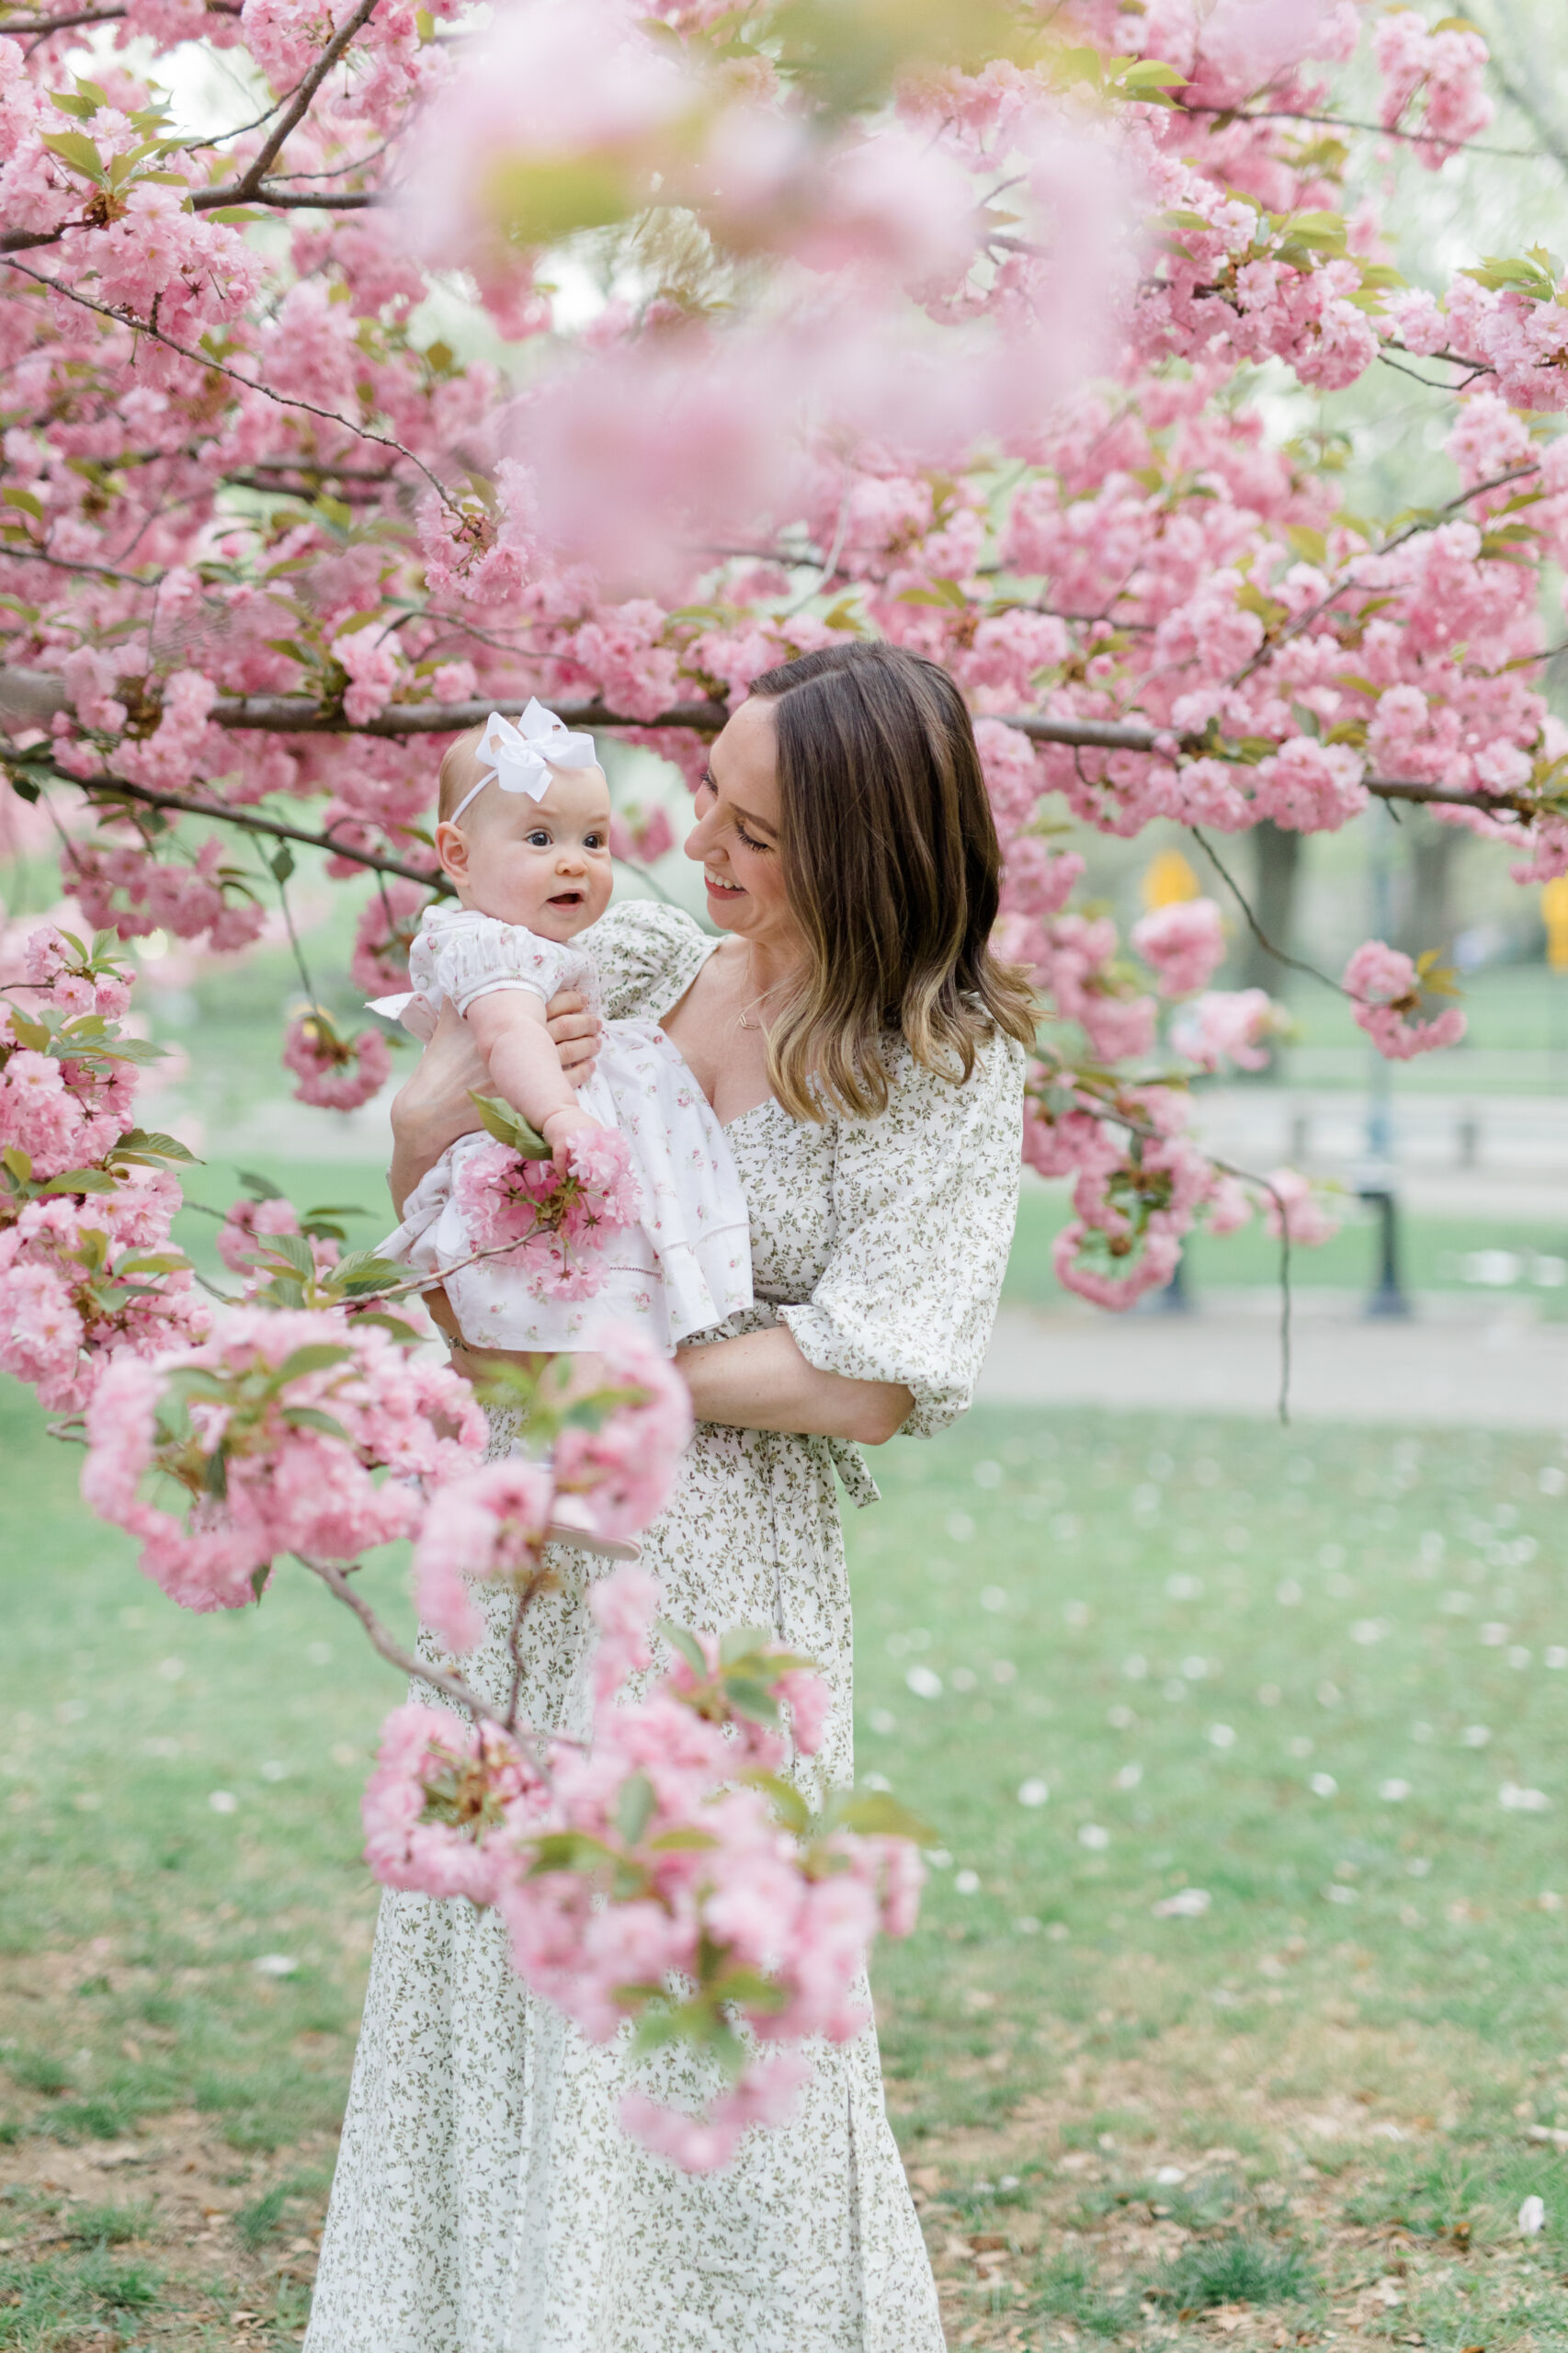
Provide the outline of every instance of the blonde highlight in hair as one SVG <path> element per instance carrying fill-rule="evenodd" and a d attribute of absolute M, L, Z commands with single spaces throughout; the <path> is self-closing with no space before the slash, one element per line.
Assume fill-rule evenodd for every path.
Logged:
<path fill-rule="evenodd" d="M 755 678 L 751 691 L 774 706 L 781 810 L 780 851 L 788 904 L 808 949 L 806 975 L 778 1011 L 769 1039 L 769 1078 L 778 1099 L 795 1118 L 820 1120 L 829 1109 L 858 1117 L 880 1116 L 890 1100 L 889 1040 L 900 1037 L 916 1062 L 960 1085 L 970 1077 L 978 1050 L 995 1031 L 1032 1045 L 1038 1009 L 1022 969 L 999 962 L 988 947 L 999 905 L 1001 853 L 969 712 L 953 680 L 938 665 L 882 642 L 860 641 L 812 653 Z"/>

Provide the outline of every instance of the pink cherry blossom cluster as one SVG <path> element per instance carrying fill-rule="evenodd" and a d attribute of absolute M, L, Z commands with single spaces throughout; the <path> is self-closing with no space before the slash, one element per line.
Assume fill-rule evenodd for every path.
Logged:
<path fill-rule="evenodd" d="M 298 1076 L 294 1097 L 307 1104 L 344 1111 L 356 1109 L 377 1095 L 392 1074 L 392 1054 L 384 1035 L 369 1029 L 352 1039 L 342 1037 L 323 1013 L 312 1011 L 297 1016 L 288 1028 L 283 1051 L 283 1063 Z"/>
<path fill-rule="evenodd" d="M 1437 171 L 1459 147 L 1488 128 L 1494 112 L 1482 85 L 1489 53 L 1480 31 L 1451 21 L 1433 29 L 1414 9 L 1396 9 L 1382 17 L 1373 33 L 1373 58 L 1385 81 L 1379 113 L 1384 126 L 1406 125 L 1417 100 L 1424 139 L 1416 151 L 1426 168 Z"/>
<path fill-rule="evenodd" d="M 648 1988 L 692 1984 L 694 2005 L 744 2022 L 744 2039 L 729 2030 L 731 2084 L 716 2083 L 705 2114 L 695 2117 L 631 2090 L 621 2109 L 626 2129 L 692 2171 L 727 2163 L 749 2125 L 785 2121 L 810 2063 L 779 2045 L 853 2038 L 868 2022 L 863 1970 L 876 1933 L 908 1933 L 924 1870 L 909 1837 L 856 1826 L 852 1810 L 814 1818 L 788 1779 L 793 1758 L 810 1755 L 808 1720 L 821 1712 L 810 1674 L 790 1654 L 688 1634 L 672 1669 L 648 1686 L 658 1586 L 642 1570 L 621 1570 L 595 1587 L 591 1604 L 601 1625 L 593 1738 L 586 1747 L 556 1744 L 548 1767 L 556 1828 L 531 1830 L 517 1841 L 521 1870 L 504 1872 L 494 1899 L 510 1929 L 514 1960 L 526 1983 L 566 2011 L 591 2040 L 610 2040 L 628 2016 L 650 2009 Z M 747 1680 L 792 1703 L 792 1733 L 758 1720 L 749 1698 L 738 1706 L 741 1658 Z M 735 1696 L 725 1677 L 736 1666 Z"/>
<path fill-rule="evenodd" d="M 0 1367 L 34 1384 L 50 1411 L 78 1411 L 118 1352 L 153 1353 L 203 1331 L 208 1315 L 184 1256 L 170 1241 L 171 1221 L 181 1201 L 176 1180 L 154 1163 L 166 1154 L 134 1144 L 135 1045 L 120 1029 L 131 991 L 103 937 L 91 947 L 50 923 L 33 929 L 22 946 L 22 976 L 0 1009 Z"/>
<path fill-rule="evenodd" d="M 635 1223 L 641 1213 L 641 1197 L 627 1142 L 617 1130 L 597 1127 L 575 1133 L 567 1141 L 563 1167 L 550 1160 L 531 1161 L 502 1143 L 467 1157 L 459 1174 L 457 1198 L 477 1249 L 515 1253 L 538 1284 L 554 1297 L 588 1299 L 597 1291 L 601 1279 L 599 1256 L 611 1236 Z"/>
<path fill-rule="evenodd" d="M 366 1548 L 414 1534 L 421 1519 L 421 1483 L 447 1479 L 476 1462 L 486 1427 L 466 1383 L 444 1366 L 410 1357 L 386 1331 L 339 1311 L 285 1311 L 248 1304 L 220 1312 L 201 1344 L 147 1358 L 119 1353 L 107 1367 L 89 1404 L 83 1495 L 100 1516 L 142 1540 L 141 1568 L 185 1608 L 238 1608 L 260 1595 L 280 1553 L 351 1563 Z"/>
<path fill-rule="evenodd" d="M 1225 956 L 1225 938 L 1220 908 L 1212 900 L 1201 897 L 1170 904 L 1148 913 L 1134 924 L 1130 936 L 1133 949 L 1156 974 L 1161 995 L 1166 997 L 1189 996 L 1205 988 Z"/>
<path fill-rule="evenodd" d="M 1423 977 L 1414 959 L 1379 940 L 1369 940 L 1358 949 L 1346 965 L 1342 983 L 1352 999 L 1353 1017 L 1385 1057 L 1401 1061 L 1458 1043 L 1465 1034 L 1467 1020 L 1463 1010 L 1452 1006 L 1431 1017 L 1418 1017 L 1423 996 Z"/>

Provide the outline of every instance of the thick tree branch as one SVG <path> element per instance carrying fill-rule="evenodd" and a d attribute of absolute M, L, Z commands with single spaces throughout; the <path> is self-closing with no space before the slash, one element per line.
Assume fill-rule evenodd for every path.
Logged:
<path fill-rule="evenodd" d="M 359 0 L 359 5 L 335 33 L 298 86 L 288 108 L 245 170 L 228 190 L 209 190 L 209 198 L 219 202 L 244 203 L 257 192 L 291 133 L 304 117 L 325 77 L 372 15 L 380 0 Z"/>
<path fill-rule="evenodd" d="M 306 697 L 258 696 L 218 698 L 209 714 L 213 722 L 229 728 L 290 733 L 363 734 L 399 740 L 416 735 L 458 733 L 482 724 L 492 710 L 519 716 L 529 698 L 506 698 L 450 704 L 393 704 L 358 727 Z M 1198 756 L 1206 749 L 1205 740 L 1140 723 L 1009 713 L 1002 722 L 1035 741 L 1104 752 Z M 649 719 L 618 712 L 598 701 L 556 703 L 551 705 L 569 726 L 603 729 L 680 728 L 709 736 L 720 733 L 729 717 L 726 705 L 706 699 L 673 707 Z M 1368 791 L 1381 799 L 1533 815 L 1539 805 L 1528 793 L 1452 787 L 1423 779 L 1366 779 Z M 27 727 L 42 724 L 68 704 L 62 682 L 54 673 L 0 668 L 0 726 Z M 244 824 L 257 824 L 252 813 L 118 783 L 114 786 L 149 802 Z M 425 881 L 429 877 L 268 821 L 262 830 L 274 830 L 365 863 Z M 80 786 L 84 780 L 62 776 L 60 780 Z"/>

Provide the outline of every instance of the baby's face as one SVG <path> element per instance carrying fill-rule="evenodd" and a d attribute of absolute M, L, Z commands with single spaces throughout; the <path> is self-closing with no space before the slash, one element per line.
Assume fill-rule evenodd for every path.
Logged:
<path fill-rule="evenodd" d="M 461 828 L 467 850 L 463 902 L 482 913 L 553 940 L 566 941 L 597 919 L 609 903 L 613 879 L 609 846 L 610 797 L 605 776 L 597 770 L 554 769 L 549 791 L 538 802 L 526 793 L 506 793 L 493 783 L 468 812 Z"/>

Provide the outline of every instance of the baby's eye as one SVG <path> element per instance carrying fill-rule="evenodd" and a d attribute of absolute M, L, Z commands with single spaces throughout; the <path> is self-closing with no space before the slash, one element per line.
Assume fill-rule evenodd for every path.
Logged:
<path fill-rule="evenodd" d="M 585 839 L 585 847 L 591 850 L 602 849 L 606 845 L 606 836 L 597 833 L 590 833 Z"/>
<path fill-rule="evenodd" d="M 527 837 L 529 846 L 540 848 L 548 847 L 551 845 L 549 833 L 541 829 L 535 829 Z"/>

